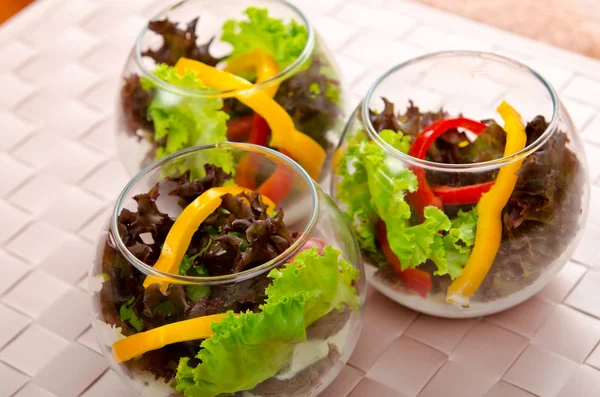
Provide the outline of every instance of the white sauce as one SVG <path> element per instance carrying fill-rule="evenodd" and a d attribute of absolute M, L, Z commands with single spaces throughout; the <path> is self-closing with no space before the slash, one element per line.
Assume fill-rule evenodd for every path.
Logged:
<path fill-rule="evenodd" d="M 327 356 L 328 350 L 327 341 L 321 340 L 308 340 L 297 345 L 294 350 L 292 359 L 289 366 L 280 372 L 274 377 L 279 380 L 287 380 L 291 379 L 299 372 L 323 358 Z"/>
<path fill-rule="evenodd" d="M 322 359 L 328 355 L 328 344 L 330 343 L 336 346 L 338 351 L 342 352 L 346 341 L 349 330 L 349 321 L 338 333 L 325 340 L 308 340 L 299 344 L 295 347 L 292 359 L 289 367 L 278 373 L 275 378 L 279 380 L 288 380 L 293 378 L 298 373 Z"/>
<path fill-rule="evenodd" d="M 348 337 L 350 321 L 338 333 L 325 340 L 308 340 L 296 346 L 293 354 L 290 366 L 283 370 L 275 376 L 275 379 L 282 380 L 288 380 L 293 378 L 300 372 L 328 355 L 328 343 L 334 344 L 340 352 L 342 352 Z M 241 397 L 261 397 L 245 390 Z"/>

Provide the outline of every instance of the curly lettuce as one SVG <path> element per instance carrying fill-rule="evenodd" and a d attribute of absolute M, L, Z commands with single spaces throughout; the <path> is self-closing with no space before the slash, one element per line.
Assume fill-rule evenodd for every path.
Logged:
<path fill-rule="evenodd" d="M 293 262 L 282 269 L 273 269 L 268 276 L 273 279 L 273 284 L 267 288 L 266 293 L 268 297 L 267 304 L 279 302 L 298 291 L 305 291 L 312 299 L 305 301 L 305 322 L 307 327 L 332 310 L 344 311 L 347 305 L 353 310 L 358 309 L 358 298 L 353 282 L 358 279 L 360 275 L 358 270 L 342 259 L 337 260 L 341 252 L 327 245 L 320 256 L 316 248 L 303 251 Z"/>
<path fill-rule="evenodd" d="M 368 177 L 363 161 L 364 153 L 371 143 L 365 134 L 359 133 L 349 140 L 347 148 L 339 162 L 338 173 L 342 178 L 337 186 L 337 197 L 344 205 L 344 213 L 348 221 L 353 227 L 355 236 L 362 250 L 377 264 L 384 266 L 386 261 L 377 246 L 375 231 L 377 221 L 379 216 L 371 204 L 371 196 L 368 186 Z"/>
<path fill-rule="evenodd" d="M 245 390 L 250 390 L 263 381 L 276 375 L 290 361 L 296 344 L 306 341 L 306 327 L 332 310 L 343 310 L 347 307 L 357 310 L 359 301 L 354 285 L 359 276 L 358 271 L 342 259 L 338 259 L 340 252 L 328 245 L 320 256 L 315 248 L 301 252 L 292 263 L 281 269 L 274 269 L 268 275 L 274 282 L 266 289 L 267 299 L 258 313 L 248 312 L 235 315 L 231 312 L 220 322 L 212 324 L 213 336 L 203 341 L 197 357 L 200 362 L 196 367 L 189 366 L 190 358 L 181 359 L 177 372 L 177 390 L 188 397 L 212 397 L 222 394 L 230 394 Z"/>
<path fill-rule="evenodd" d="M 386 155 L 382 149 L 374 143 L 371 143 L 367 154 L 363 160 L 368 177 L 368 185 L 372 204 L 379 216 L 386 224 L 389 243 L 392 250 L 398 257 L 404 269 L 417 267 L 428 259 L 432 259 L 437 264 L 439 273 L 443 273 L 446 266 L 442 237 L 438 232 L 450 230 L 451 223 L 447 216 L 441 211 L 434 207 L 426 207 L 424 211 L 424 221 L 420 224 L 410 226 L 410 220 L 412 215 L 411 208 L 405 200 L 406 192 L 416 192 L 418 185 L 417 179 L 414 173 L 404 166 L 402 162 L 390 156 Z M 383 130 L 381 137 L 392 145 L 391 137 L 403 135 L 389 130 Z"/>
<path fill-rule="evenodd" d="M 147 114 L 153 123 L 155 132 L 154 141 L 162 143 L 156 150 L 155 158 L 158 159 L 188 147 L 227 141 L 226 132 L 227 128 L 226 123 L 229 117 L 222 109 L 223 101 L 217 98 L 207 98 L 188 96 L 180 96 L 155 86 L 154 82 L 147 78 L 142 78 L 142 86 L 147 91 L 155 90 L 155 94 L 148 108 Z M 209 89 L 197 76 L 196 72 L 188 71 L 182 75 L 173 67 L 160 63 L 153 72 L 161 80 L 182 88 L 198 90 L 205 90 Z M 233 156 L 229 151 L 209 151 L 205 156 L 196 156 L 198 161 L 197 167 L 192 168 L 201 171 L 205 162 L 218 165 L 226 172 L 234 172 Z"/>
<path fill-rule="evenodd" d="M 226 21 L 223 27 L 221 40 L 229 43 L 233 46 L 233 50 L 229 57 L 231 59 L 251 51 L 260 50 L 264 51 L 275 59 L 282 71 L 297 59 L 305 48 L 308 38 L 308 33 L 305 26 L 299 24 L 292 19 L 287 25 L 279 19 L 270 17 L 267 9 L 250 7 L 245 10 L 248 20 L 243 21 L 231 20 Z"/>
<path fill-rule="evenodd" d="M 446 260 L 447 266 L 446 271 L 453 280 L 460 275 L 468 259 L 475 241 L 476 226 L 478 217 L 476 207 L 468 211 L 459 210 L 457 218 L 452 220 L 452 226 L 448 232 L 443 238 L 444 247 L 446 254 Z"/>
<path fill-rule="evenodd" d="M 437 266 L 436 275 L 448 274 L 453 278 L 457 277 L 466 263 L 473 244 L 477 217 L 475 210 L 467 212 L 460 212 L 458 218 L 451 221 L 445 213 L 439 209 L 431 206 L 424 209 L 424 222 L 414 225 L 412 209 L 405 200 L 406 193 L 416 191 L 418 187 L 417 177 L 401 161 L 385 154 L 384 150 L 361 132 L 351 139 L 338 167 L 338 174 L 342 177 L 337 187 L 339 200 L 344 204 L 346 213 L 356 232 L 359 244 L 365 253 L 378 265 L 385 266 L 386 262 L 378 247 L 376 237 L 376 223 L 380 219 L 386 223 L 387 235 L 391 249 L 398 257 L 403 269 L 414 268 L 430 260 Z M 379 136 L 386 142 L 399 151 L 406 153 L 410 146 L 410 137 L 388 129 L 380 132 Z"/>

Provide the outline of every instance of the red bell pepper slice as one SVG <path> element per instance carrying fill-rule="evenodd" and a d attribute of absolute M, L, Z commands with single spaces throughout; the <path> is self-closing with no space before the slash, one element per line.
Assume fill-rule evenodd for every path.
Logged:
<path fill-rule="evenodd" d="M 427 152 L 436 139 L 448 130 L 456 128 L 465 128 L 476 134 L 483 132 L 487 127 L 485 124 L 462 117 L 453 119 L 437 120 L 427 127 L 416 137 L 408 152 L 410 156 L 420 159 L 425 159 Z M 443 208 L 443 200 L 437 196 L 427 183 L 424 169 L 418 166 L 414 166 L 410 168 L 414 172 L 418 182 L 418 187 L 417 191 L 407 194 L 407 199 L 412 208 L 416 211 L 421 221 L 423 220 L 423 209 L 427 206 L 431 205 L 441 209 Z"/>
<path fill-rule="evenodd" d="M 227 140 L 235 142 L 244 142 L 248 140 L 253 126 L 253 116 L 243 116 L 227 122 Z"/>
<path fill-rule="evenodd" d="M 443 204 L 447 204 L 451 205 L 456 204 L 474 204 L 478 203 L 482 195 L 488 192 L 494 184 L 494 181 L 473 185 L 457 187 L 441 186 L 435 186 L 431 187 L 432 192 L 441 200 Z"/>
<path fill-rule="evenodd" d="M 436 139 L 444 133 L 451 129 L 462 128 L 466 129 L 478 135 L 484 131 L 487 127 L 486 125 L 480 122 L 462 117 L 458 118 L 437 120 L 424 129 L 415 139 L 410 148 L 408 154 L 416 158 L 424 159 L 429 149 Z"/>
<path fill-rule="evenodd" d="M 260 114 L 255 113 L 253 117 L 252 130 L 251 130 L 248 142 L 254 144 L 262 146 L 267 146 L 270 132 L 270 128 L 264 118 L 259 115 Z"/>
<path fill-rule="evenodd" d="M 402 270 L 401 264 L 398 258 L 391 249 L 387 236 L 386 225 L 382 220 L 379 220 L 377 226 L 377 238 L 383 253 L 388 263 L 392 269 L 408 289 L 415 291 L 420 295 L 426 298 L 432 287 L 432 283 L 430 274 L 418 268 L 411 268 L 404 270 Z"/>
<path fill-rule="evenodd" d="M 236 185 L 252 190 L 256 190 L 257 182 L 258 165 L 259 165 L 260 158 L 256 156 L 256 153 L 246 153 L 240 160 L 236 168 L 235 181 Z"/>
<path fill-rule="evenodd" d="M 427 183 L 424 169 L 416 167 L 410 167 L 417 179 L 418 185 L 417 191 L 407 193 L 407 200 L 410 205 L 417 214 L 421 223 L 424 219 L 423 214 L 425 206 L 434 206 L 440 209 L 443 209 L 443 203 L 441 199 L 435 195 Z"/>
<path fill-rule="evenodd" d="M 298 252 L 296 255 L 289 260 L 289 263 L 292 263 L 295 259 L 298 254 L 303 251 L 311 248 L 316 247 L 319 255 L 322 255 L 324 247 L 325 247 L 325 242 L 322 240 L 313 237 L 311 238 L 310 238 Z M 301 233 L 298 237 L 299 238 L 301 237 Z"/>
<path fill-rule="evenodd" d="M 278 164 L 274 172 L 269 176 L 267 180 L 263 182 L 257 191 L 260 193 L 265 195 L 277 204 L 281 203 L 289 194 L 293 190 L 294 176 L 290 167 L 284 164 Z M 289 153 L 281 149 L 281 153 L 293 159 Z"/>
<path fill-rule="evenodd" d="M 291 171 L 287 165 L 279 164 L 271 175 L 258 188 L 257 192 L 265 195 L 277 204 L 281 203 L 289 194 L 293 187 L 293 176 Z M 251 189 L 256 190 L 256 183 L 260 162 L 260 158 L 254 153 L 249 153 L 238 162 L 235 180 L 237 185 Z M 252 130 L 248 142 L 256 145 L 267 146 L 270 132 L 270 129 L 265 119 L 258 114 L 254 113 L 253 119 Z M 288 153 L 282 150 L 282 153 L 290 157 Z"/>
<path fill-rule="evenodd" d="M 282 164 L 278 164 L 275 170 L 268 179 L 263 182 L 257 190 L 258 193 L 265 195 L 277 204 L 280 204 L 289 194 L 293 188 L 294 176 L 289 166 Z"/>
<path fill-rule="evenodd" d="M 260 156 L 256 153 L 247 153 L 239 162 L 237 167 L 235 179 L 236 184 L 239 186 L 254 190 L 256 189 L 256 184 L 257 176 L 260 164 Z M 251 116 L 252 119 L 251 130 L 249 134 L 248 141 L 250 143 L 267 147 L 270 130 L 265 120 L 258 113 Z"/>

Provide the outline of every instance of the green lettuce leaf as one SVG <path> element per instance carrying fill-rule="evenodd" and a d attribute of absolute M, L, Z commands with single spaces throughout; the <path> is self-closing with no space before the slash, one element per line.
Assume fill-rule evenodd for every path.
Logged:
<path fill-rule="evenodd" d="M 277 302 L 298 291 L 303 291 L 311 298 L 305 302 L 305 326 L 308 326 L 332 310 L 344 311 L 347 304 L 353 310 L 358 309 L 358 298 L 353 282 L 359 278 L 359 271 L 343 259 L 337 260 L 341 252 L 327 245 L 320 256 L 316 248 L 303 251 L 293 262 L 282 269 L 273 269 L 268 276 L 273 279 L 273 283 L 267 288 L 266 292 L 268 297 L 267 304 Z"/>
<path fill-rule="evenodd" d="M 267 298 L 259 313 L 248 312 L 235 315 L 231 312 L 220 322 L 212 324 L 213 336 L 203 341 L 197 357 L 201 362 L 194 368 L 189 366 L 189 359 L 185 358 L 180 361 L 177 372 L 177 390 L 189 397 L 209 397 L 251 389 L 261 382 L 277 374 L 291 359 L 295 345 L 306 340 L 306 327 L 332 310 L 343 310 L 347 307 L 357 310 L 359 301 L 353 283 L 359 278 L 359 272 L 342 259 L 338 259 L 340 252 L 328 246 L 320 256 L 315 248 L 301 252 L 294 261 L 283 269 L 274 269 L 268 274 L 274 281 L 266 290 Z"/>
<path fill-rule="evenodd" d="M 142 85 L 145 90 L 156 90 L 154 97 L 148 108 L 148 114 L 154 125 L 155 132 L 154 141 L 166 140 L 164 146 L 158 147 L 155 158 L 158 159 L 188 147 L 226 141 L 226 122 L 229 116 L 222 110 L 223 100 L 216 98 L 204 98 L 188 96 L 180 96 L 159 88 L 148 78 L 142 78 Z M 196 72 L 188 71 L 181 76 L 175 68 L 164 64 L 159 64 L 153 72 L 159 79 L 182 88 L 201 90 L 209 89 L 197 76 Z M 231 152 L 214 150 L 207 153 L 203 156 L 195 156 L 197 164 L 189 165 L 202 176 L 204 163 L 209 163 L 217 165 L 229 173 L 234 171 L 233 158 Z"/>
<path fill-rule="evenodd" d="M 383 149 L 369 139 L 361 132 L 349 140 L 347 150 L 340 160 L 338 171 L 341 179 L 337 187 L 338 198 L 344 205 L 345 212 L 354 228 L 359 244 L 363 250 L 377 265 L 384 266 L 387 262 L 378 249 L 376 238 L 376 223 L 380 218 L 386 223 L 387 235 L 391 249 L 398 257 L 404 269 L 417 267 L 430 259 L 437 265 L 436 275 L 448 274 L 453 278 L 457 277 L 466 263 L 473 244 L 477 217 L 475 211 L 459 212 L 459 217 L 452 222 L 444 212 L 434 207 L 425 207 L 424 212 L 424 221 L 419 224 L 413 224 L 414 217 L 409 205 L 405 200 L 406 193 L 416 191 L 419 184 L 413 172 L 406 168 L 402 162 L 386 154 Z M 410 137 L 391 130 L 382 130 L 379 137 L 398 150 L 406 153 L 410 147 Z"/>
<path fill-rule="evenodd" d="M 212 397 L 222 394 L 252 389 L 259 383 L 277 374 L 290 361 L 295 345 L 306 340 L 304 312 L 305 296 L 301 293 L 296 293 L 276 303 L 263 306 L 260 313 L 245 312 L 236 316 L 231 311 L 221 322 L 211 325 L 215 335 L 203 341 L 197 357 L 202 361 L 196 368 L 188 366 L 189 358 L 181 359 L 176 373 L 177 389 L 187 397 Z"/>
<path fill-rule="evenodd" d="M 138 317 L 132 308 L 135 298 L 133 295 L 131 298 L 120 307 L 120 318 L 122 322 L 128 322 L 138 333 L 144 329 L 144 321 Z"/>
<path fill-rule="evenodd" d="M 440 275 L 450 274 L 453 278 L 460 274 L 470 252 L 470 245 L 466 245 L 469 234 L 468 224 L 462 228 L 463 221 L 457 221 L 455 229 L 446 214 L 438 208 L 430 206 L 424 208 L 424 222 L 411 226 L 412 211 L 405 199 L 405 193 L 417 191 L 418 183 L 414 173 L 406 168 L 397 160 L 385 155 L 378 146 L 365 160 L 372 203 L 379 216 L 386 224 L 388 241 L 392 250 L 398 257 L 403 269 L 414 268 L 424 263 L 429 259 L 433 261 L 437 267 L 435 274 Z M 447 251 L 446 247 L 452 251 L 452 262 L 448 264 Z M 450 237 L 445 242 L 443 235 L 439 232 L 449 232 Z M 456 244 L 460 249 L 454 247 L 454 238 L 458 239 Z"/>
<path fill-rule="evenodd" d="M 204 252 L 204 250 L 193 256 L 184 255 L 179 266 L 179 274 L 184 276 L 201 277 L 209 276 L 209 272 L 203 264 L 196 266 L 194 264 L 195 259 Z M 203 298 L 210 296 L 211 292 L 211 287 L 208 285 L 186 285 L 185 290 L 186 296 L 194 303 Z"/>
<path fill-rule="evenodd" d="M 210 296 L 211 292 L 211 287 L 208 285 L 189 285 L 185 287 L 186 291 L 186 295 L 192 302 L 196 302 L 203 298 Z M 192 274 L 187 274 L 192 276 L 201 277 L 205 277 L 209 276 L 209 272 L 203 264 L 199 266 L 194 266 Z"/>
<path fill-rule="evenodd" d="M 447 268 L 446 272 L 453 279 L 460 275 L 468 259 L 475 241 L 476 226 L 478 217 L 477 214 L 477 206 L 469 211 L 459 211 L 457 218 L 453 219 L 451 228 L 443 238 L 445 253 L 446 251 Z"/>
<path fill-rule="evenodd" d="M 360 132 L 349 140 L 346 150 L 340 159 L 337 171 L 341 178 L 336 188 L 338 200 L 343 204 L 345 216 L 353 228 L 360 247 L 373 261 L 381 265 L 385 265 L 385 259 L 378 249 L 376 243 L 376 224 L 379 216 L 371 204 L 371 196 L 368 189 L 368 178 L 363 161 L 365 148 L 369 145 L 369 140 L 364 133 Z"/>
<path fill-rule="evenodd" d="M 297 59 L 305 47 L 308 39 L 308 33 L 305 27 L 292 20 L 286 25 L 279 19 L 269 17 L 267 9 L 250 7 L 244 11 L 249 20 L 245 21 L 227 20 L 223 26 L 222 41 L 230 43 L 233 47 L 233 51 L 228 58 L 234 58 L 250 51 L 262 50 L 274 57 L 282 71 Z"/>
<path fill-rule="evenodd" d="M 193 256 L 185 255 L 184 256 L 179 266 L 179 273 L 186 276 L 201 277 L 209 276 L 209 272 L 203 264 L 196 266 L 194 264 L 195 258 L 203 254 L 204 250 Z M 210 296 L 211 292 L 211 287 L 208 285 L 189 285 L 184 287 L 186 295 L 192 302 L 196 302 L 203 298 Z"/>
<path fill-rule="evenodd" d="M 372 204 L 365 158 L 372 155 L 371 164 L 378 162 L 384 163 L 384 152 L 361 131 L 349 140 L 347 148 L 339 162 L 338 173 L 341 177 L 337 189 L 338 198 L 346 207 L 344 212 L 349 222 L 353 227 L 359 246 L 378 266 L 385 266 L 387 262 L 377 246 L 376 237 L 376 225 L 380 216 Z M 379 135 L 388 143 L 399 150 L 407 152 L 410 146 L 410 137 L 404 136 L 391 130 L 385 130 Z M 415 178 L 412 183 L 417 183 Z M 404 175 L 411 178 L 408 174 Z"/>
<path fill-rule="evenodd" d="M 373 154 L 366 156 L 365 161 L 369 183 L 369 189 L 372 204 L 376 209 L 379 216 L 386 224 L 388 238 L 391 249 L 398 257 L 404 269 L 416 267 L 431 258 L 436 264 L 440 272 L 444 272 L 446 262 L 442 237 L 438 232 L 450 230 L 451 223 L 447 216 L 440 210 L 434 207 L 426 207 L 424 211 L 424 221 L 420 224 L 410 226 L 410 221 L 412 214 L 410 206 L 405 200 L 406 192 L 413 192 L 417 190 L 418 184 L 416 177 L 413 172 L 403 166 L 401 162 L 386 155 L 381 148 L 374 145 Z"/>
<path fill-rule="evenodd" d="M 403 269 L 414 268 L 430 259 L 437 265 L 439 274 L 445 274 L 446 262 L 442 236 L 439 232 L 449 230 L 451 223 L 447 216 L 440 210 L 435 207 L 429 206 L 424 208 L 424 221 L 420 224 L 410 226 L 405 222 L 400 224 L 401 220 L 396 217 L 391 217 L 387 219 L 382 217 L 386 224 L 391 248 L 400 260 Z"/>
<path fill-rule="evenodd" d="M 197 255 L 191 256 L 187 255 L 184 255 L 181 262 L 179 266 L 179 274 L 182 275 L 188 275 L 188 272 L 192 269 L 194 262 L 195 259 Z"/>

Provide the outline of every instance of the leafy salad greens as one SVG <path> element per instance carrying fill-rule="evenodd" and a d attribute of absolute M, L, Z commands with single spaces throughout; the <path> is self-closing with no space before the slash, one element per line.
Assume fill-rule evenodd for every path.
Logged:
<path fill-rule="evenodd" d="M 154 126 L 154 140 L 158 142 L 165 141 L 164 146 L 159 146 L 156 151 L 156 160 L 187 147 L 226 141 L 226 122 L 230 117 L 222 110 L 223 100 L 216 98 L 208 98 L 189 96 L 178 96 L 164 90 L 158 89 L 147 109 L 147 113 Z M 183 89 L 210 90 L 197 76 L 196 72 L 188 71 L 182 76 L 174 67 L 161 63 L 153 72 L 157 78 L 163 81 Z M 224 171 L 229 173 L 234 171 L 233 158 L 230 152 L 220 151 L 212 151 L 203 162 L 220 164 Z M 143 90 L 150 91 L 156 88 L 152 80 L 145 77 L 141 79 Z"/>
<path fill-rule="evenodd" d="M 346 214 L 354 228 L 361 247 L 379 266 L 386 266 L 386 260 L 379 250 L 376 235 L 376 226 L 379 219 L 385 222 L 390 246 L 399 259 L 403 270 L 417 267 L 430 259 L 437 266 L 436 275 L 450 275 L 453 279 L 460 274 L 465 264 L 474 241 L 477 217 L 475 209 L 465 212 L 460 212 L 458 217 L 452 220 L 441 210 L 432 206 L 424 208 L 424 222 L 416 224 L 410 206 L 405 200 L 406 193 L 417 191 L 417 179 L 414 173 L 400 162 L 385 154 L 383 149 L 374 142 L 370 141 L 362 131 L 349 140 L 345 153 L 340 160 L 338 169 L 340 173 L 341 179 L 337 188 L 339 200 L 347 207 Z M 396 149 L 406 153 L 410 146 L 410 137 L 404 135 L 401 131 L 395 132 L 386 128 L 378 134 L 383 140 Z"/>
<path fill-rule="evenodd" d="M 168 330 L 180 322 L 201 320 L 206 316 L 223 315 L 217 322 L 207 318 L 203 324 L 212 329 L 213 334 L 200 337 L 185 327 L 176 331 L 177 335 L 185 334 L 188 340 L 150 348 L 121 361 L 130 369 L 146 371 L 172 385 L 186 397 L 212 397 L 272 386 L 273 377 L 287 368 L 297 345 L 308 340 L 325 341 L 342 330 L 350 320 L 351 313 L 357 311 L 360 303 L 356 287 L 360 272 L 341 258 L 341 252 L 315 239 L 316 245 L 307 244 L 291 262 L 256 277 L 223 285 L 170 285 L 163 291 L 157 283 L 146 285 L 146 275 L 124 259 L 121 253 L 107 240 L 102 257 L 103 284 L 99 296 L 102 321 L 119 328 L 125 337 L 136 336 L 134 346 L 150 346 L 154 337 L 147 336 L 149 332 L 163 332 L 161 340 L 168 340 Z M 221 202 L 195 230 L 177 270 L 181 275 L 210 277 L 236 273 L 262 265 L 284 252 L 299 236 L 290 232 L 284 222 L 283 209 L 270 210 L 260 193 L 250 191 L 228 193 L 220 197 Z M 123 209 L 118 218 L 118 231 L 122 240 L 131 253 L 150 266 L 156 265 L 164 244 L 177 221 L 158 209 L 159 191 L 166 189 L 182 208 L 190 206 L 200 195 L 214 188 L 235 191 L 236 187 L 226 187 L 232 176 L 216 165 L 204 164 L 204 177 L 193 179 L 190 170 L 176 177 L 166 177 L 147 193 L 134 196 L 138 210 Z M 310 365 L 289 381 L 276 380 L 276 390 L 293 389 L 298 382 L 310 388 L 336 363 L 339 345 L 329 344 L 329 355 Z"/>
<path fill-rule="evenodd" d="M 350 135 L 340 148 L 336 169 L 336 196 L 354 230 L 363 254 L 382 269 L 377 273 L 384 278 L 399 279 L 404 287 L 426 298 L 429 294 L 446 293 L 445 302 L 468 306 L 471 297 L 481 302 L 500 299 L 531 284 L 542 274 L 544 269 L 563 255 L 576 234 L 582 209 L 584 174 L 577 156 L 569 147 L 569 136 L 563 131 L 554 131 L 545 144 L 526 157 L 518 168 L 506 168 L 477 172 L 435 172 L 409 165 L 386 153 L 360 129 L 356 134 Z M 368 116 L 371 126 L 383 141 L 399 152 L 431 162 L 451 164 L 468 164 L 495 160 L 503 157 L 512 139 L 511 150 L 529 146 L 548 131 L 548 123 L 540 114 L 527 123 L 506 100 L 497 109 L 504 122 L 504 128 L 491 119 L 478 121 L 465 116 L 453 117 L 443 110 L 423 112 L 410 100 L 405 112 L 396 112 L 394 104 L 383 97 L 384 108 L 381 112 L 370 110 Z M 483 232 L 475 243 L 478 227 Z M 470 272 L 463 270 L 470 265 Z"/>
<path fill-rule="evenodd" d="M 308 45 L 308 29 L 293 19 L 288 22 L 271 16 L 266 8 L 248 7 L 241 18 L 229 19 L 223 24 L 220 34 L 220 40 L 231 45 L 232 51 L 224 57 L 216 58 L 211 55 L 211 47 L 214 37 L 201 44 L 196 33 L 197 17 L 184 26 L 166 19 L 149 21 L 148 29 L 163 38 L 159 48 L 147 48 L 142 51 L 142 56 L 152 58 L 156 64 L 152 74 L 165 85 L 156 82 L 154 78 L 132 74 L 125 77 L 121 92 L 121 120 L 127 133 L 149 143 L 150 147 L 141 163 L 143 167 L 155 160 L 187 147 L 224 141 L 253 142 L 250 138 L 253 128 L 254 111 L 232 96 L 222 99 L 204 97 L 179 93 L 168 85 L 191 91 L 211 90 L 211 82 L 198 79 L 195 73 L 189 71 L 181 77 L 174 67 L 181 57 L 201 62 L 212 67 L 223 68 L 240 56 L 260 51 L 277 65 L 268 70 L 269 74 L 280 73 L 298 59 Z M 297 130 L 306 134 L 326 150 L 331 145 L 326 136 L 328 131 L 335 126 L 341 113 L 340 106 L 341 100 L 340 87 L 335 71 L 319 48 L 315 47 L 310 56 L 293 74 L 280 82 L 274 99 L 291 117 Z M 258 74 L 241 67 L 235 73 L 253 83 Z M 220 164 L 228 173 L 233 171 L 227 159 L 209 158 L 208 162 Z M 263 145 L 268 144 L 271 131 L 267 130 L 258 141 Z"/>
<path fill-rule="evenodd" d="M 292 20 L 286 25 L 281 20 L 268 16 L 268 10 L 254 7 L 250 7 L 244 11 L 249 20 L 227 20 L 223 26 L 221 40 L 233 45 L 233 50 L 228 57 L 230 59 L 257 50 L 261 50 L 272 56 L 279 65 L 279 69 L 283 70 L 293 63 L 301 54 L 305 47 L 308 39 L 308 34 L 306 27 Z"/>
<path fill-rule="evenodd" d="M 344 311 L 348 305 L 353 310 L 358 309 L 358 299 L 353 283 L 359 276 L 358 271 L 346 262 L 338 259 L 340 252 L 328 246 L 324 250 L 320 256 L 314 247 L 299 254 L 294 261 L 283 269 L 273 269 L 268 276 L 274 282 L 266 289 L 267 299 L 258 313 L 246 312 L 236 316 L 231 312 L 219 323 L 213 323 L 214 336 L 202 342 L 198 357 L 201 363 L 194 368 L 188 365 L 190 359 L 182 358 L 177 371 L 177 389 L 187 396 L 202 397 L 213 397 L 223 393 L 232 393 L 242 390 L 250 390 L 263 381 L 277 374 L 291 358 L 295 345 L 306 340 L 306 328 L 332 310 Z"/>

